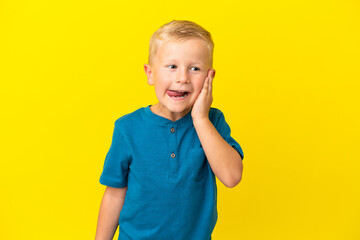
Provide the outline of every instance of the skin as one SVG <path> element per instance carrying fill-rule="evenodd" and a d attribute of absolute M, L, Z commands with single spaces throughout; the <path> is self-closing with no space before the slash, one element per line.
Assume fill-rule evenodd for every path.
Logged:
<path fill-rule="evenodd" d="M 215 75 L 215 70 L 211 69 L 210 54 L 206 42 L 199 39 L 191 39 L 183 42 L 165 42 L 160 45 L 156 54 L 153 59 L 153 65 L 144 64 L 144 69 L 148 80 L 148 84 L 154 86 L 156 95 L 159 102 L 150 108 L 154 113 L 165 118 L 175 121 L 186 115 L 191 109 L 194 106 L 192 114 L 195 114 L 195 117 L 205 115 L 206 109 L 197 109 L 204 107 L 198 104 L 194 105 L 203 87 L 205 80 Z M 170 90 L 185 90 L 189 92 L 188 96 L 184 99 L 180 101 L 173 100 L 165 91 Z M 210 106 L 211 102 L 206 104 Z"/>
<path fill-rule="evenodd" d="M 190 39 L 183 42 L 173 42 L 171 41 L 163 43 L 159 46 L 158 51 L 154 57 L 153 66 L 145 64 L 144 68 L 148 81 L 148 85 L 153 85 L 159 102 L 150 107 L 151 111 L 158 115 L 166 118 L 175 121 L 183 117 L 192 109 L 191 114 L 195 128 L 209 163 L 214 173 L 223 184 L 228 187 L 234 187 L 241 181 L 243 168 L 241 157 L 238 152 L 223 139 L 211 122 L 208 117 L 209 111 L 213 100 L 212 87 L 213 79 L 215 75 L 215 70 L 211 68 L 210 58 L 210 54 L 205 41 L 198 39 Z M 190 93 L 184 100 L 176 101 L 170 98 L 166 91 L 170 89 L 191 91 Z"/>
<path fill-rule="evenodd" d="M 127 190 L 127 187 L 119 188 L 107 187 L 103 195 L 103 196 L 99 212 L 95 240 L 112 240 L 118 226 L 119 217 L 124 203 Z"/>
<path fill-rule="evenodd" d="M 215 70 L 211 68 L 209 52 L 205 42 L 199 39 L 191 39 L 180 43 L 170 42 L 161 44 L 155 57 L 154 55 L 153 67 L 145 63 L 144 68 L 149 84 L 155 86 L 155 92 L 159 102 L 150 108 L 152 112 L 173 121 L 180 119 L 192 110 L 191 114 L 195 128 L 209 163 L 214 173 L 221 182 L 226 186 L 230 188 L 235 187 L 241 180 L 243 168 L 241 157 L 235 149 L 227 143 L 217 131 L 209 119 L 208 114 L 213 100 L 212 87 L 213 79 L 215 75 Z M 100 208 L 95 240 L 111 240 L 116 230 L 121 210 L 123 206 L 127 188 L 116 188 L 106 187 Z M 166 92 L 169 89 L 190 91 L 189 95 L 184 99 L 180 101 L 175 101 L 168 96 Z"/>

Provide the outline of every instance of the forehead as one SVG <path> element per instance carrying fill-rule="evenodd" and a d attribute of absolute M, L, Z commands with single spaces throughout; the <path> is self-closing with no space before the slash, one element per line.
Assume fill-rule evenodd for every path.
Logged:
<path fill-rule="evenodd" d="M 195 39 L 191 39 L 180 41 L 168 41 L 160 43 L 158 47 L 157 53 L 156 53 L 158 60 L 162 61 L 171 60 L 182 60 L 205 61 L 210 61 L 210 52 L 208 44 L 203 39 L 197 39 L 193 38 Z"/>

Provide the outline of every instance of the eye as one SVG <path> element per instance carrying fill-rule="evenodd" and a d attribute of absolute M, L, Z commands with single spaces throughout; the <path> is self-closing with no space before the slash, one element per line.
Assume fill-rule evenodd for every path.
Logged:
<path fill-rule="evenodd" d="M 176 65 L 168 65 L 167 67 L 171 69 L 176 69 Z"/>
<path fill-rule="evenodd" d="M 190 69 L 195 71 L 199 71 L 201 69 L 197 67 L 191 67 Z"/>

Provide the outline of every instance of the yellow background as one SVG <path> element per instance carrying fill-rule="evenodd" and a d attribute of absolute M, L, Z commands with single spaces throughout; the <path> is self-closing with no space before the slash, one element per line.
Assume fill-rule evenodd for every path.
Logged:
<path fill-rule="evenodd" d="M 98 183 L 106 153 L 110 146 L 114 121 L 122 115 L 156 102 L 153 88 L 147 85 L 143 65 L 147 60 L 148 42 L 152 33 L 163 24 L 174 19 L 185 19 L 195 21 L 211 32 L 215 41 L 214 66 L 217 72 L 214 81 L 214 106 L 222 110 L 245 154 L 243 180 L 236 188 L 227 188 L 218 181 L 218 205 L 219 217 L 212 239 L 278 240 L 299 239 L 354 240 L 360 238 L 360 175 L 359 150 L 360 11 L 359 1 L 352 0 L 201 1 L 88 1 L 0 0 L 0 47 L 1 157 L 0 239 L 94 239 L 99 207 L 105 187 Z"/>

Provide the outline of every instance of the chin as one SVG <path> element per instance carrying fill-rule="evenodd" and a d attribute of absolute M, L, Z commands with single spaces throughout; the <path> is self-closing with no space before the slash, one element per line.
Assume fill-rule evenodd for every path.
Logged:
<path fill-rule="evenodd" d="M 192 106 L 188 107 L 184 107 L 180 106 L 179 107 L 174 106 L 169 108 L 168 109 L 172 112 L 177 113 L 181 113 L 188 110 L 192 108 Z"/>

